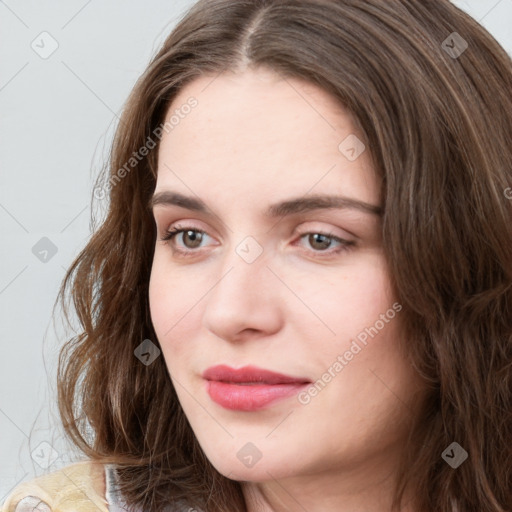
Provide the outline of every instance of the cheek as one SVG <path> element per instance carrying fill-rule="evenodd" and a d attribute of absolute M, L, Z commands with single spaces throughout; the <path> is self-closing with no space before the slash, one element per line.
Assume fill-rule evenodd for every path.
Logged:
<path fill-rule="evenodd" d="M 300 291 L 310 309 L 316 313 L 321 322 L 308 312 L 295 315 L 296 328 L 301 334 L 304 345 L 296 350 L 301 350 L 301 359 L 309 361 L 309 367 L 320 381 L 316 388 L 321 396 L 316 397 L 315 390 L 310 394 L 316 404 L 310 408 L 318 414 L 333 404 L 340 404 L 339 414 L 345 418 L 357 417 L 368 404 L 377 411 L 387 398 L 393 399 L 393 395 L 379 380 L 377 376 L 381 376 L 389 387 L 400 389 L 402 383 L 408 381 L 410 375 L 408 364 L 403 360 L 399 351 L 401 307 L 393 294 L 384 260 L 379 255 L 362 259 L 334 279 L 303 279 Z M 310 399 L 305 395 L 303 404 Z"/>
<path fill-rule="evenodd" d="M 190 285 L 190 281 L 188 286 L 183 272 L 178 268 L 171 266 L 165 253 L 165 249 L 156 248 L 149 283 L 149 302 L 152 321 L 156 330 L 167 332 L 185 315 L 187 307 L 190 309 L 189 303 L 195 290 Z"/>
<path fill-rule="evenodd" d="M 160 337 L 167 322 L 167 313 L 172 314 L 175 308 L 170 308 L 169 297 L 167 291 L 169 286 L 168 279 L 166 279 L 166 274 L 159 261 L 160 259 L 156 253 L 155 255 L 150 277 L 148 294 L 151 319 L 158 337 Z"/>
<path fill-rule="evenodd" d="M 366 272 L 358 274 L 359 278 L 351 281 L 351 285 L 344 297 L 346 307 L 340 307 L 343 312 L 337 324 L 341 336 L 337 344 L 338 354 L 342 354 L 348 362 L 344 378 L 350 377 L 350 387 L 353 393 L 368 391 L 368 400 L 375 391 L 374 383 L 368 389 L 368 382 L 376 377 L 370 372 L 378 368 L 387 378 L 401 375 L 405 363 L 399 354 L 400 324 L 400 313 L 401 307 L 393 294 L 387 272 L 383 261 L 377 261 L 366 267 Z"/>
<path fill-rule="evenodd" d="M 303 315 L 304 311 L 297 306 L 297 321 L 303 323 L 307 320 L 314 320 L 313 325 L 317 329 L 319 319 L 323 325 L 321 330 L 333 344 L 337 344 L 336 349 L 341 349 L 348 340 L 371 326 L 393 306 L 394 298 L 383 259 L 378 253 L 363 258 L 335 274 L 331 269 L 326 269 L 325 275 L 309 276 L 296 280 L 297 294 L 315 315 L 316 319 L 312 314 Z M 320 332 L 316 331 L 316 339 Z M 393 309 L 390 313 L 395 316 Z M 310 336 L 315 337 L 313 331 Z"/>
<path fill-rule="evenodd" d="M 169 367 L 169 363 L 179 358 L 181 362 L 194 349 L 189 341 L 194 338 L 194 331 L 201 323 L 201 313 L 200 302 L 204 292 L 196 277 L 192 276 L 166 264 L 165 255 L 155 253 L 153 265 L 150 278 L 148 295 L 151 318 L 154 329 Z"/>

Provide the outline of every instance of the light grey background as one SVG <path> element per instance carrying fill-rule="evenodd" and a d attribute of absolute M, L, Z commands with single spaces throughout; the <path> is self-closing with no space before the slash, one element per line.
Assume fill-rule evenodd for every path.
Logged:
<path fill-rule="evenodd" d="M 59 468 L 81 458 L 63 438 L 55 402 L 55 377 L 58 350 L 66 334 L 51 322 L 52 306 L 65 271 L 91 234 L 91 203 L 93 180 L 108 155 L 109 145 L 123 104 L 136 80 L 182 14 L 193 4 L 192 0 L 153 0 L 149 2 L 122 2 L 118 0 L 70 0 L 66 2 L 31 0 L 0 0 L 0 224 L 1 232 L 0 303 L 1 354 L 0 363 L 0 504 L 11 489 L 20 482 Z M 512 56 L 512 0 L 456 0 L 456 4 L 482 23 Z M 52 241 L 58 252 L 34 254 L 33 247 L 42 252 L 45 248 L 36 245 L 44 236 Z M 103 212 L 95 211 L 99 223 Z M 59 47 L 48 56 L 53 44 Z"/>

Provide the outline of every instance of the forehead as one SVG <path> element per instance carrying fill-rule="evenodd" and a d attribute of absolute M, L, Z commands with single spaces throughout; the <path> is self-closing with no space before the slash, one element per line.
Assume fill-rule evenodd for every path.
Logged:
<path fill-rule="evenodd" d="M 272 71 L 259 68 L 237 73 L 227 72 L 216 75 L 204 75 L 190 83 L 181 90 L 168 109 L 166 120 L 174 115 L 177 122 L 169 132 L 164 132 L 159 148 L 157 189 L 173 188 L 182 191 L 213 194 L 221 191 L 230 192 L 233 199 L 239 196 L 281 197 L 285 188 L 288 195 L 312 192 L 357 193 L 359 199 L 377 204 L 377 180 L 366 149 L 354 160 L 347 158 L 345 140 L 364 139 L 357 129 L 352 116 L 336 99 L 318 86 L 302 80 L 282 77 Z M 196 101 L 194 108 L 183 108 L 192 98 Z"/>

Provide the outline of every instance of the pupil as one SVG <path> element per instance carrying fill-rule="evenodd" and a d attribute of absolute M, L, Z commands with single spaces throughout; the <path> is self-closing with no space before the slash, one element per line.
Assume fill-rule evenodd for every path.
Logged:
<path fill-rule="evenodd" d="M 201 235 L 197 232 L 190 230 L 186 232 L 186 236 L 192 239 L 192 245 L 195 247 L 200 244 L 201 239 Z M 194 242 L 198 242 L 195 244 L 194 246 Z"/>
<path fill-rule="evenodd" d="M 312 235 L 315 242 L 315 244 L 318 240 L 323 249 L 324 248 L 328 247 L 329 245 L 328 237 L 322 234 L 314 234 Z M 323 238 L 323 242 L 322 244 L 322 240 Z"/>

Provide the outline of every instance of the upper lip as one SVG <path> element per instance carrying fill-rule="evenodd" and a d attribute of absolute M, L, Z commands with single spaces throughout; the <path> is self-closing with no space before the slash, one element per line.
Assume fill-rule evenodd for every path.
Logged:
<path fill-rule="evenodd" d="M 260 382 L 263 384 L 275 384 L 304 383 L 312 382 L 307 378 L 291 376 L 252 366 L 246 366 L 236 369 L 230 367 L 226 365 L 217 365 L 207 369 L 203 372 L 202 377 L 207 380 L 219 381 L 237 383 Z"/>

